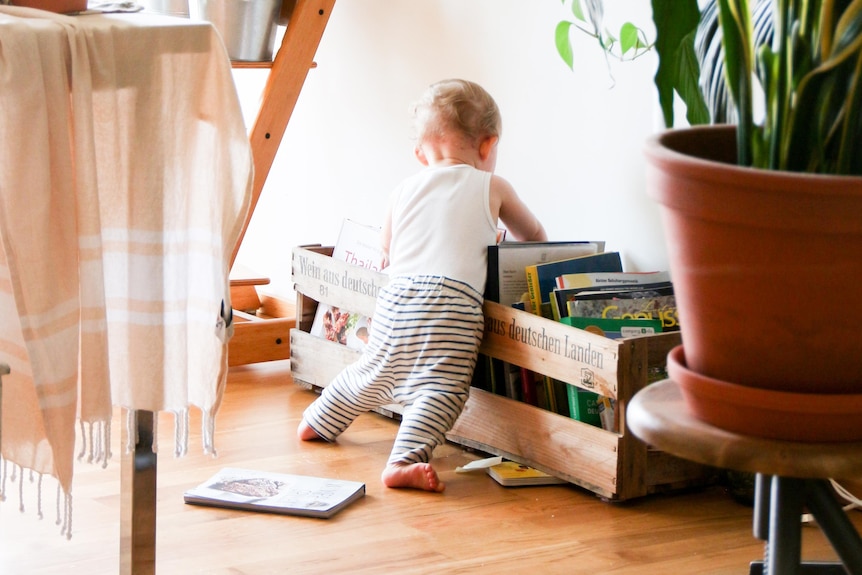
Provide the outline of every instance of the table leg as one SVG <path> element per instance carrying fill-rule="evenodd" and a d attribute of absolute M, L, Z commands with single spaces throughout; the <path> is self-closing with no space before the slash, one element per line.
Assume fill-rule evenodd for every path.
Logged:
<path fill-rule="evenodd" d="M 153 451 L 154 429 L 154 413 L 150 411 L 136 410 L 134 429 L 128 429 L 128 433 L 136 432 L 134 452 L 123 453 L 121 469 L 121 504 L 120 569 L 121 575 L 150 575 L 155 573 L 156 527 L 156 475 L 157 457 Z"/>

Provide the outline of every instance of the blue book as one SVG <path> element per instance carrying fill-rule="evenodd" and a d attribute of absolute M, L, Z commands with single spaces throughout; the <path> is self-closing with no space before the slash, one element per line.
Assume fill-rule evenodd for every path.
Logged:
<path fill-rule="evenodd" d="M 596 254 L 526 266 L 525 271 L 528 287 L 528 292 L 532 309 L 534 313 L 553 319 L 550 304 L 551 295 L 556 287 L 556 277 L 566 274 L 594 272 L 622 272 L 622 264 L 619 252 L 603 252 Z"/>

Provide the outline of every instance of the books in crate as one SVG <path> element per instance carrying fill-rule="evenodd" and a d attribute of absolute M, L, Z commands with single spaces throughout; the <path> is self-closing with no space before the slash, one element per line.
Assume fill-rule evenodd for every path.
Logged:
<path fill-rule="evenodd" d="M 357 350 L 363 349 L 368 340 L 371 318 L 319 301 L 310 331 L 311 335 L 333 341 Z M 379 228 L 346 219 L 343 223 L 331 257 L 365 268 L 380 271 L 383 260 L 383 253 Z"/>
<path fill-rule="evenodd" d="M 528 285 L 525 270 L 527 266 L 604 252 L 605 241 L 554 241 L 552 242 L 504 242 L 488 247 L 487 280 L 485 298 L 508 306 L 520 301 L 528 292 Z"/>
<path fill-rule="evenodd" d="M 517 244 L 505 244 L 489 248 L 488 287 L 486 298 L 517 307 L 522 306 L 533 313 L 612 339 L 647 335 L 679 328 L 669 272 L 622 272 L 621 255 L 617 252 L 604 252 L 604 242 L 537 242 L 533 246 L 517 248 Z M 480 375 L 475 380 L 487 390 L 530 403 L 611 431 L 617 431 L 613 400 L 548 377 L 539 375 L 498 360 L 487 360 L 476 368 Z M 514 298 L 521 292 L 512 279 L 519 276 L 526 285 L 528 293 L 518 301 Z M 537 254 L 545 251 L 543 260 L 524 262 L 528 254 Z M 514 265 L 522 269 L 514 271 L 505 267 Z M 588 316 L 588 320 L 581 320 L 578 316 Z M 563 249 L 572 250 L 563 256 Z"/>
<path fill-rule="evenodd" d="M 191 504 L 251 511 L 322 518 L 330 518 L 352 503 L 365 495 L 365 484 L 360 482 L 338 479 L 286 474 L 227 467 L 196 487 L 184 492 L 184 503 Z"/>
<path fill-rule="evenodd" d="M 527 266 L 604 253 L 605 241 L 566 241 L 502 242 L 488 248 L 486 291 L 484 295 L 486 300 L 525 309 L 524 304 L 532 311 L 529 301 L 529 286 L 525 270 Z M 554 410 L 549 396 L 544 393 L 538 394 L 532 374 L 516 366 L 482 355 L 477 365 L 473 385 L 494 393 L 522 400 Z"/>

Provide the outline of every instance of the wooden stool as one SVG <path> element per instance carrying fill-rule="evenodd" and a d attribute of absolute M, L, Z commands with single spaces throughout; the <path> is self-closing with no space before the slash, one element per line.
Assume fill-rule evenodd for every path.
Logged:
<path fill-rule="evenodd" d="M 862 575 L 862 539 L 836 498 L 828 479 L 858 477 L 862 472 L 862 443 L 797 443 L 738 435 L 710 425 L 694 418 L 688 410 L 678 386 L 673 380 L 665 380 L 648 386 L 635 395 L 627 410 L 627 425 L 634 434 L 647 443 L 678 457 L 716 467 L 756 473 L 754 520 L 754 536 L 766 542 L 764 561 L 751 563 L 749 574 L 789 575 L 814 573 Z M 843 563 L 801 562 L 801 516 L 807 506 Z"/>

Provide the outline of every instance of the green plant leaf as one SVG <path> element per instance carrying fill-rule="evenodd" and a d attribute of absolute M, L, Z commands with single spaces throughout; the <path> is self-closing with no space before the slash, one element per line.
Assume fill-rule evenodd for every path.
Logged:
<path fill-rule="evenodd" d="M 740 165 L 749 166 L 753 163 L 752 149 L 753 127 L 752 97 L 753 93 L 753 58 L 751 14 L 747 0 L 718 0 L 719 8 L 719 20 L 722 30 L 722 40 L 725 57 L 725 70 L 728 87 L 736 105 L 738 116 L 737 138 L 738 142 L 738 161 Z"/>
<path fill-rule="evenodd" d="M 821 22 L 825 29 L 822 35 L 830 37 L 830 41 L 822 41 L 819 47 L 832 49 L 822 54 L 822 61 L 811 71 L 813 63 L 810 57 L 806 60 L 794 59 L 794 64 L 801 67 L 794 74 L 805 73 L 795 86 L 794 109 L 785 126 L 784 145 L 781 169 L 834 173 L 860 173 L 853 166 L 858 163 L 860 110 L 859 72 L 862 67 L 862 0 L 852 0 L 837 19 L 832 4 L 824 10 Z M 827 31 L 836 20 L 834 32 Z"/>
<path fill-rule="evenodd" d="M 843 120 L 843 127 L 837 159 L 837 167 L 836 172 L 845 174 L 862 173 L 862 156 L 859 152 L 859 147 L 862 142 L 862 114 L 859 103 L 862 95 L 862 49 L 858 49 L 856 53 L 856 60 L 854 69 L 849 79 L 845 101 L 845 107 L 846 111 Z"/>
<path fill-rule="evenodd" d="M 676 53 L 677 65 L 677 78 L 674 86 L 686 106 L 686 119 L 690 125 L 706 124 L 710 122 L 710 115 L 702 92 L 699 84 L 700 68 L 694 45 L 694 30 L 682 42 Z"/>
<path fill-rule="evenodd" d="M 557 24 L 555 32 L 555 42 L 558 53 L 563 60 L 570 69 L 573 69 L 573 51 L 570 36 L 570 30 L 574 23 L 567 21 L 562 21 Z"/>
<path fill-rule="evenodd" d="M 619 36 L 620 48 L 622 54 L 626 54 L 630 50 L 639 46 L 639 37 L 638 28 L 630 22 L 626 22 L 621 27 Z"/>
<path fill-rule="evenodd" d="M 851 4 L 841 16 L 836 26 L 833 50 L 828 55 L 830 60 L 844 58 L 849 51 L 851 53 L 859 50 L 860 43 L 862 43 L 862 0 L 855 0 Z"/>
<path fill-rule="evenodd" d="M 571 11 L 574 17 L 575 18 L 580 21 L 585 22 L 587 21 L 581 4 L 581 0 L 571 0 Z M 564 4 L 566 0 L 562 0 Z"/>
<path fill-rule="evenodd" d="M 659 56 L 659 65 L 654 79 L 665 124 L 671 128 L 674 124 L 674 112 L 673 108 L 674 92 L 679 82 L 681 66 L 678 60 L 686 54 L 678 49 L 684 41 L 693 41 L 693 36 L 689 34 L 695 30 L 699 22 L 700 14 L 697 0 L 652 0 L 653 19 L 657 32 L 655 46 Z M 691 104 L 683 99 L 687 107 Z"/>

